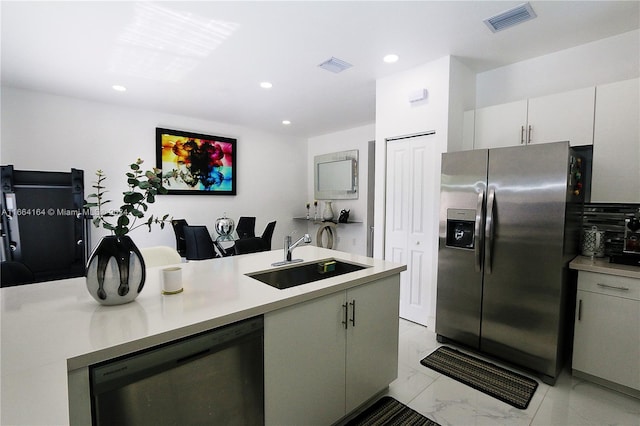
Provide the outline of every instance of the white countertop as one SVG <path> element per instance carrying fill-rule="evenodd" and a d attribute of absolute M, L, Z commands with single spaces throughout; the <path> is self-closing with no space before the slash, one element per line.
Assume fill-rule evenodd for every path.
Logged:
<path fill-rule="evenodd" d="M 640 279 L 640 267 L 629 265 L 610 263 L 607 258 L 594 258 L 583 256 L 578 256 L 570 262 L 569 267 L 572 269 L 606 274 Z"/>
<path fill-rule="evenodd" d="M 161 295 L 160 267 L 149 268 L 144 289 L 134 302 L 117 306 L 101 306 L 88 294 L 83 277 L 1 289 L 1 346 L 0 355 L 1 391 L 0 424 L 56 425 L 69 423 L 67 372 L 104 360 L 298 303 L 401 272 L 407 266 L 361 256 L 306 245 L 294 251 L 294 258 L 303 258 L 305 262 L 334 258 L 372 266 L 359 271 L 283 290 L 276 289 L 243 274 L 271 269 L 271 263 L 282 260 L 282 250 L 182 264 L 184 292 L 169 296 Z"/>

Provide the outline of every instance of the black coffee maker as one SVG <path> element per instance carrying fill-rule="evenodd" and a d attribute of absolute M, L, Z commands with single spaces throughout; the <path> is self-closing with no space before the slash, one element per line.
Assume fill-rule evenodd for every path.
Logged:
<path fill-rule="evenodd" d="M 635 215 L 634 215 L 629 217 L 625 218 L 624 236 L 622 253 L 617 255 L 612 256 L 611 261 L 614 263 L 626 264 L 631 265 L 640 266 L 640 219 Z"/>
<path fill-rule="evenodd" d="M 623 250 L 624 253 L 635 253 L 640 254 L 640 219 L 634 216 L 635 217 L 627 218 L 625 220 L 624 247 Z"/>

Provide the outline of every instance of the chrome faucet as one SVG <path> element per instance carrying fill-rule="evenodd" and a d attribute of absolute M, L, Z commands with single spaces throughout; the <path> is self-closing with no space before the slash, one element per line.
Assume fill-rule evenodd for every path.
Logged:
<path fill-rule="evenodd" d="M 309 234 L 303 234 L 305 235 L 296 241 L 297 242 L 292 243 L 292 237 L 289 235 L 286 236 L 284 240 L 284 252 L 285 260 L 280 262 L 273 263 L 272 266 L 280 266 L 285 265 L 291 263 L 301 262 L 302 259 L 292 259 L 292 250 L 302 243 L 308 244 L 312 242 L 311 238 Z"/>
<path fill-rule="evenodd" d="M 292 237 L 289 235 L 285 237 L 284 249 L 285 251 L 285 259 L 288 263 L 292 261 L 292 253 L 293 249 L 299 245 L 299 244 L 304 242 L 306 244 L 311 243 L 311 238 L 309 234 L 304 234 L 304 236 L 299 239 L 294 243 L 291 243 Z"/>

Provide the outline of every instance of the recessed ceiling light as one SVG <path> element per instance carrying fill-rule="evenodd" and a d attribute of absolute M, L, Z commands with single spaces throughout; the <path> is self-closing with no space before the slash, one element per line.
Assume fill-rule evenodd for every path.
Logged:
<path fill-rule="evenodd" d="M 272 83 L 265 81 L 260 83 L 260 87 L 264 88 L 265 89 L 269 89 L 273 87 Z"/>
<path fill-rule="evenodd" d="M 392 54 L 387 54 L 383 59 L 384 62 L 389 63 L 394 63 L 398 61 L 399 59 L 398 55 Z"/>
<path fill-rule="evenodd" d="M 282 123 L 284 125 L 290 125 L 291 123 L 291 121 L 287 120 L 283 120 Z"/>
<path fill-rule="evenodd" d="M 127 90 L 126 87 L 125 87 L 121 85 L 114 85 L 112 86 L 113 90 L 123 92 Z"/>

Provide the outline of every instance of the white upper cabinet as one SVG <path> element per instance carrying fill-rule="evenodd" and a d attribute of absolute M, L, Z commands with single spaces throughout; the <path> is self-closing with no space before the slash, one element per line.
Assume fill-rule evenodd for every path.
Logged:
<path fill-rule="evenodd" d="M 593 134 L 595 99 L 595 86 L 582 89 L 529 99 L 528 104 L 527 143 L 543 143 L 563 141 L 569 141 L 571 146 L 589 145 L 593 144 Z"/>
<path fill-rule="evenodd" d="M 640 203 L 640 197 L 640 84 L 637 78 L 596 87 L 596 98 L 593 157 L 591 202 L 628 203 Z"/>
<path fill-rule="evenodd" d="M 576 90 L 477 109 L 475 116 L 475 133 L 474 148 L 490 148 L 562 141 L 569 141 L 572 146 L 593 144 L 594 107 L 595 103 L 595 87 L 590 87 L 583 89 Z"/>
<path fill-rule="evenodd" d="M 519 101 L 496 105 L 477 109 L 475 116 L 475 126 L 474 149 L 502 147 L 518 145 L 524 140 L 524 128 L 527 118 L 527 100 Z"/>

